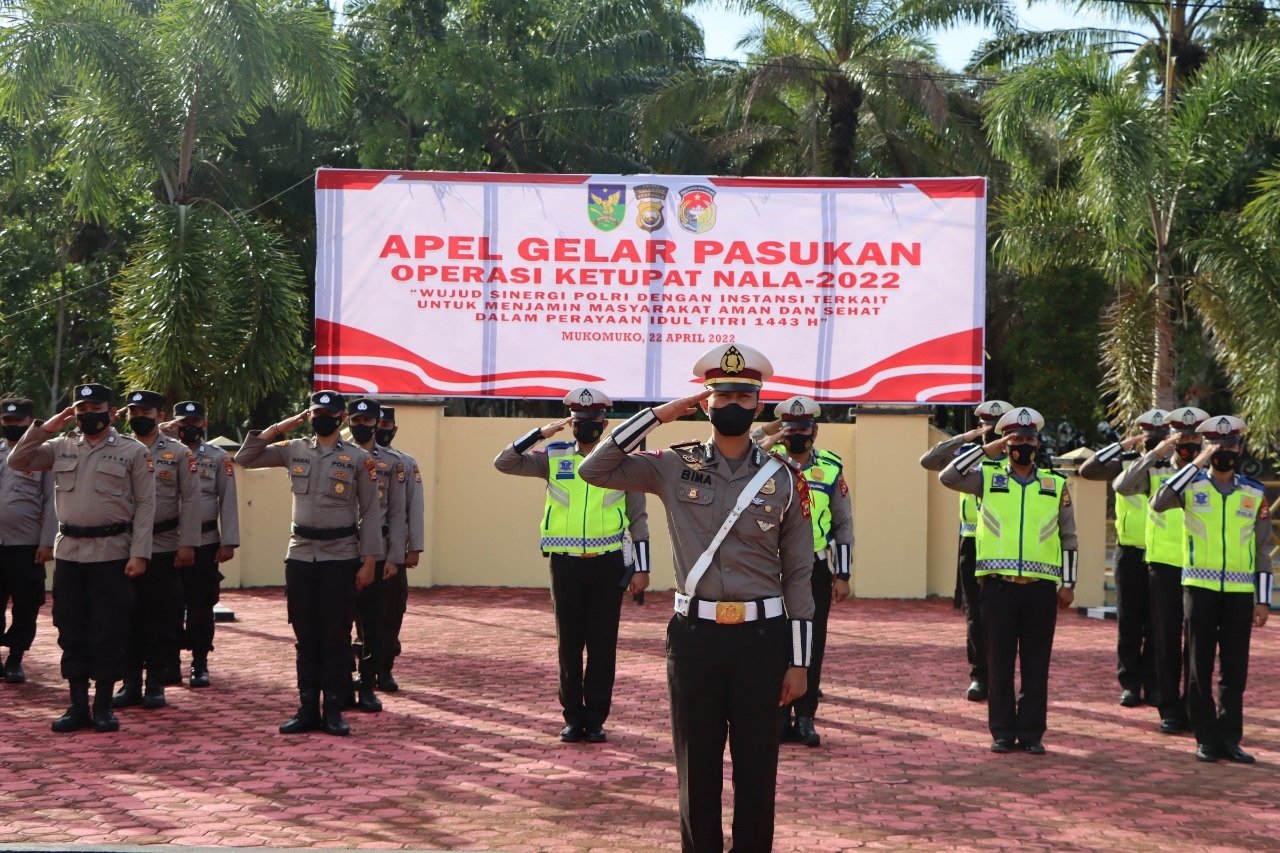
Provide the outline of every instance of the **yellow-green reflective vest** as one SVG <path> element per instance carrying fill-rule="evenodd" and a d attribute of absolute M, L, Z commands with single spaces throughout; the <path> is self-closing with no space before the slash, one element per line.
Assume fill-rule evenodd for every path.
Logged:
<path fill-rule="evenodd" d="M 1215 488 L 1208 473 L 1201 473 L 1184 491 L 1184 528 L 1182 584 L 1231 593 L 1253 592 L 1255 588 L 1256 556 L 1255 525 L 1265 497 L 1263 486 L 1239 475 L 1235 475 L 1235 490 L 1225 497 Z"/>
<path fill-rule="evenodd" d="M 971 538 L 975 536 L 977 531 L 978 509 L 978 500 L 976 496 L 962 493 L 959 501 L 960 533 L 961 537 Z"/>
<path fill-rule="evenodd" d="M 549 463 L 546 503 L 541 528 L 541 549 L 548 553 L 603 553 L 621 549 L 628 521 L 625 514 L 625 492 L 592 486 L 578 476 L 577 467 L 582 458 L 575 451 L 575 442 L 554 442 L 545 447 Z"/>
<path fill-rule="evenodd" d="M 1034 481 L 1025 485 L 1015 479 L 1005 464 L 981 466 L 984 488 L 978 512 L 979 518 L 976 540 L 976 575 L 998 574 L 1030 577 L 1058 581 L 1062 575 L 1062 552 L 1058 524 L 1060 506 L 1065 494 L 1066 478 L 1046 469 L 1038 469 Z"/>
<path fill-rule="evenodd" d="M 1115 520 L 1116 540 L 1119 545 L 1142 548 L 1146 546 L 1146 522 L 1149 500 L 1147 495 L 1139 494 L 1127 496 L 1115 493 Z"/>
<path fill-rule="evenodd" d="M 1149 499 L 1155 495 L 1162 484 L 1176 475 L 1177 471 L 1170 467 L 1162 469 L 1160 473 L 1151 468 L 1145 534 L 1145 558 L 1148 563 L 1157 563 L 1177 567 L 1182 565 L 1182 555 L 1184 535 L 1183 517 L 1185 512 L 1179 508 L 1171 508 L 1162 512 L 1156 512 L 1150 508 Z"/>
<path fill-rule="evenodd" d="M 839 479 L 843 471 L 843 463 L 841 458 L 833 452 L 813 448 L 810 453 L 809 462 L 802 470 L 808 484 L 810 501 L 815 553 L 826 549 L 830 544 L 832 521 L 830 506 L 833 493 L 841 488 Z M 778 444 L 772 449 L 781 454 L 786 454 L 785 444 Z"/>

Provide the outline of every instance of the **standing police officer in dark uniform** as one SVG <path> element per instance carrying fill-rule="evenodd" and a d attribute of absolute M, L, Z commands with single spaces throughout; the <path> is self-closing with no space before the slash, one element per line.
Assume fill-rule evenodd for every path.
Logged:
<path fill-rule="evenodd" d="M 111 391 L 101 384 L 83 384 L 73 389 L 74 404 L 42 423 L 33 424 L 9 454 L 8 465 L 19 471 L 53 471 L 59 532 L 56 542 L 53 616 L 62 650 L 62 675 L 70 683 L 71 707 L 51 725 L 54 732 L 69 732 L 91 726 L 98 732 L 114 732 L 120 727 L 111 707 L 114 684 L 124 675 L 129 617 L 134 595 L 130 580 L 145 573 L 152 550 L 152 528 L 154 521 L 155 481 L 151 458 L 143 444 L 120 435 L 110 426 L 117 416 Z M 74 421 L 79 425 L 78 433 L 57 438 L 57 433 Z M 89 679 L 96 681 L 95 701 L 89 710 Z"/>
<path fill-rule="evenodd" d="M 594 488 L 577 475 L 582 460 L 597 445 L 608 421 L 603 418 L 612 401 L 600 390 L 582 386 L 567 393 L 564 400 L 572 415 L 534 430 L 502 450 L 493 463 L 499 472 L 541 479 L 547 486 L 539 546 L 550 558 L 551 590 L 558 645 L 559 694 L 565 725 L 559 735 L 563 742 L 605 743 L 607 737 L 603 728 L 610 711 L 616 666 L 616 650 L 623 590 L 641 591 L 648 587 L 649 537 L 645 496 L 641 493 Z M 637 570 L 628 580 L 623 554 L 624 533 L 629 529 L 635 546 Z M 534 449 L 535 444 L 560 432 L 569 424 L 576 441 L 551 443 L 543 450 Z M 583 669 L 584 648 L 588 659 Z"/>
<path fill-rule="evenodd" d="M 158 426 L 164 415 L 165 401 L 159 393 L 138 389 L 126 395 L 130 426 L 136 439 L 149 449 L 155 470 L 156 486 L 152 552 L 147 572 L 133 580 L 135 595 L 129 638 L 129 662 L 121 690 L 112 699 L 116 708 L 138 705 L 151 709 L 165 707 L 164 670 L 177 654 L 178 642 L 173 615 L 182 605 L 182 589 L 179 568 L 192 564 L 200 536 L 199 488 L 195 456 L 182 443 L 161 433 Z M 146 674 L 145 695 L 143 688 L 144 669 Z"/>
<path fill-rule="evenodd" d="M 57 525 L 54 507 L 54 482 L 49 472 L 20 472 L 4 464 L 9 452 L 30 427 L 33 417 L 33 401 L 23 398 L 0 399 L 0 501 L 0 630 L 4 625 L 5 609 L 12 600 L 12 615 L 8 630 L 4 632 L 3 642 L 10 650 L 4 665 L 4 682 L 13 684 L 25 682 L 23 657 L 34 641 L 38 614 L 45 601 L 46 564 L 52 557 Z"/>
<path fill-rule="evenodd" d="M 235 460 L 245 468 L 283 467 L 288 471 L 293 498 L 291 536 L 286 557 L 286 591 L 289 619 L 295 633 L 300 707 L 295 715 L 279 727 L 282 735 L 321 730 L 336 736 L 350 733 L 340 711 L 350 690 L 351 629 L 357 592 L 372 583 L 382 543 L 382 516 L 378 505 L 376 463 L 364 450 L 341 440 L 338 431 L 346 416 L 344 396 L 332 390 L 313 393 L 308 410 L 262 431 L 251 431 Z M 273 441 L 309 420 L 316 435 L 312 438 Z M 323 714 L 319 698 L 324 695 Z"/>
<path fill-rule="evenodd" d="M 975 575 L 976 536 L 978 524 L 978 500 L 974 495 L 962 493 L 959 497 L 960 529 L 957 569 L 957 581 L 966 621 L 966 649 L 971 681 L 966 693 L 967 700 L 977 702 L 986 701 L 988 694 L 987 657 L 982 622 L 980 588 Z M 989 400 L 978 405 L 975 410 L 980 425 L 962 434 L 941 441 L 920 458 L 920 464 L 927 470 L 940 472 L 956 457 L 982 444 L 982 439 L 1013 406 L 1003 400 Z M 984 464 L 998 464 L 993 460 L 985 460 Z"/>
<path fill-rule="evenodd" d="M 385 692 L 396 692 L 400 688 L 393 675 L 394 661 L 402 652 L 400 635 L 408 599 L 408 570 L 416 567 L 425 548 L 424 531 L 425 503 L 421 472 L 415 458 L 398 448 L 394 448 L 403 462 L 406 475 L 406 495 L 405 506 L 407 533 L 405 562 L 387 582 L 387 590 L 384 598 L 385 610 L 383 620 L 385 646 L 381 670 L 377 676 L 376 688 Z M 378 428 L 375 432 L 375 440 L 379 447 L 390 449 L 394 438 L 398 432 L 395 407 L 381 406 Z"/>
<path fill-rule="evenodd" d="M 182 401 L 174 408 L 174 420 L 170 425 L 181 441 L 195 456 L 200 496 L 200 542 L 192 564 L 181 569 L 183 600 L 175 614 L 182 646 L 193 653 L 188 686 L 201 689 L 210 685 L 208 657 L 214 647 L 215 621 L 214 609 L 220 599 L 220 584 L 223 577 L 217 566 L 232 559 L 239 543 L 237 491 L 232 458 L 223 449 L 204 441 L 206 424 L 204 404 L 196 401 Z"/>
<path fill-rule="evenodd" d="M 1114 505 L 1117 549 L 1113 574 L 1116 588 L 1117 642 L 1117 674 L 1122 690 L 1120 705 L 1132 708 L 1142 703 L 1144 690 L 1148 704 L 1159 705 L 1159 693 L 1156 672 L 1149 586 L 1145 553 L 1147 502 L 1146 492 L 1126 495 L 1116 492 Z M 1104 447 L 1079 467 L 1081 479 L 1100 481 L 1116 481 L 1141 455 L 1133 449 L 1142 442 L 1146 451 L 1154 450 L 1170 433 L 1166 411 L 1155 409 L 1142 414 L 1136 421 L 1141 433 Z"/>
<path fill-rule="evenodd" d="M 1030 754 L 1043 755 L 1042 739 L 1047 727 L 1048 679 L 1057 608 L 1066 609 L 1074 600 L 1077 548 L 1074 513 L 1064 477 L 1049 469 L 1036 469 L 1035 460 L 1043 418 L 1033 409 L 1019 408 L 1005 414 L 995 426 L 1002 438 L 958 456 L 938 477 L 945 486 L 980 497 L 975 572 L 982 586 L 981 603 L 987 649 L 989 681 L 988 714 L 993 753 L 1010 753 L 1017 747 Z M 983 456 L 991 458 L 1007 452 L 1007 464 L 980 465 Z M 1015 694 L 1015 668 L 1020 662 L 1021 690 Z"/>
<path fill-rule="evenodd" d="M 649 492 L 661 496 L 667 511 L 677 580 L 676 611 L 667 629 L 667 665 L 680 807 L 682 848 L 686 853 L 723 850 L 721 801 L 724 749 L 727 735 L 732 762 L 734 797 L 731 845 L 736 853 L 761 853 L 772 850 L 779 736 L 779 709 L 805 694 L 812 643 L 814 606 L 811 585 L 814 541 L 805 479 L 784 461 L 753 446 L 748 432 L 763 406 L 759 398 L 763 382 L 774 373 L 769 361 L 750 346 L 722 344 L 703 355 L 693 367 L 707 391 L 643 411 L 613 431 L 578 467 L 583 480 L 599 487 Z M 701 406 L 712 420 L 711 440 L 674 445 L 671 449 L 633 452 L 656 426 L 696 412 Z"/>

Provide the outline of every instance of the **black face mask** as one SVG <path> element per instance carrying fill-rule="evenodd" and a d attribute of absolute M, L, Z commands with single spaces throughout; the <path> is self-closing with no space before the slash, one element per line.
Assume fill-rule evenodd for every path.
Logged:
<path fill-rule="evenodd" d="M 157 422 L 154 418 L 142 416 L 130 418 L 129 423 L 131 429 L 135 435 L 141 437 L 150 435 L 155 430 Z"/>
<path fill-rule="evenodd" d="M 1186 443 L 1177 445 L 1176 452 L 1177 456 L 1184 462 L 1189 462 L 1195 459 L 1201 451 L 1201 443 Z"/>
<path fill-rule="evenodd" d="M 1149 436 L 1145 438 L 1144 445 L 1144 449 L 1149 452 L 1155 449 L 1164 439 L 1163 437 L 1155 436 Z"/>
<path fill-rule="evenodd" d="M 389 447 L 391 443 L 395 433 L 394 429 L 376 429 L 374 434 L 375 442 L 381 447 Z"/>
<path fill-rule="evenodd" d="M 1009 457 L 1014 464 L 1019 465 L 1030 465 L 1034 461 L 1037 448 L 1029 444 L 1007 445 Z"/>
<path fill-rule="evenodd" d="M 0 432 L 8 442 L 12 444 L 20 440 L 27 430 L 29 426 L 6 425 L 0 428 Z"/>
<path fill-rule="evenodd" d="M 339 419 L 335 416 L 327 414 L 313 414 L 310 420 L 314 432 L 321 437 L 327 437 L 336 432 L 339 426 Z"/>
<path fill-rule="evenodd" d="M 359 444 L 365 444 L 374 438 L 376 427 L 371 425 L 363 425 L 353 424 L 350 429 L 354 440 Z"/>
<path fill-rule="evenodd" d="M 80 431 L 87 436 L 95 436 L 108 429 L 110 415 L 106 412 L 86 412 L 75 415 Z"/>
<path fill-rule="evenodd" d="M 582 421 L 578 422 L 574 422 L 571 427 L 573 435 L 576 441 L 581 444 L 591 445 L 598 441 L 603 433 L 604 427 L 603 423 L 599 421 Z"/>
<path fill-rule="evenodd" d="M 709 409 L 709 418 L 716 430 L 726 437 L 735 437 L 743 435 L 748 431 L 755 416 L 755 410 L 736 404 L 730 404 L 723 406 Z"/>
<path fill-rule="evenodd" d="M 201 441 L 204 436 L 204 430 L 202 427 L 191 425 L 179 427 L 179 436 L 183 444 L 188 445 L 193 445 Z"/>
<path fill-rule="evenodd" d="M 1237 465 L 1239 453 L 1233 450 L 1219 450 L 1214 453 L 1210 459 L 1210 463 L 1214 470 L 1222 472 L 1233 471 Z"/>
<path fill-rule="evenodd" d="M 803 435 L 799 434 L 791 434 L 784 440 L 784 444 L 790 453 L 799 455 L 807 452 L 813 447 L 813 436 L 810 434 Z"/>

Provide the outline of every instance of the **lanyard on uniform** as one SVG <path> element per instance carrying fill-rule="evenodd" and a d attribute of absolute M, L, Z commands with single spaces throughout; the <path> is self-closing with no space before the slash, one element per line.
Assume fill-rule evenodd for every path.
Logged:
<path fill-rule="evenodd" d="M 733 508 L 707 548 L 699 557 L 685 579 L 685 588 L 689 596 L 695 595 L 697 584 L 709 566 L 715 553 L 750 501 L 759 491 L 769 477 L 781 467 L 782 463 L 775 457 L 770 457 L 743 490 Z"/>

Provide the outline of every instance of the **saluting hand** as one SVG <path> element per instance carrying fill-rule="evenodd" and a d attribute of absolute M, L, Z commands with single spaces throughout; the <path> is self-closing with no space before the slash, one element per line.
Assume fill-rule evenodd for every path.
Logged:
<path fill-rule="evenodd" d="M 783 707 L 800 698 L 807 692 L 807 668 L 793 666 L 788 668 L 783 680 L 779 707 Z"/>
<path fill-rule="evenodd" d="M 45 431 L 52 433 L 59 432 L 69 424 L 75 421 L 75 412 L 73 406 L 70 406 L 43 422 L 42 427 Z"/>
<path fill-rule="evenodd" d="M 300 413 L 285 421 L 275 424 L 275 428 L 282 434 L 293 430 L 300 426 L 301 424 L 310 419 L 310 411 L 308 410 Z"/>
<path fill-rule="evenodd" d="M 1200 468 L 1204 468 L 1208 464 L 1212 457 L 1219 449 L 1217 445 L 1206 443 L 1203 449 L 1193 462 L 1193 464 Z"/>
<path fill-rule="evenodd" d="M 569 423 L 572 418 L 565 418 L 546 425 L 540 429 L 540 433 L 544 439 L 549 438 L 563 430 Z"/>
<path fill-rule="evenodd" d="M 157 425 L 157 429 L 166 436 L 175 438 L 178 437 L 179 427 L 179 422 L 177 418 L 162 422 Z"/>
<path fill-rule="evenodd" d="M 960 437 L 966 441 L 973 441 L 980 438 L 989 430 L 989 426 L 985 424 L 982 424 L 968 431 Z"/>
<path fill-rule="evenodd" d="M 1144 440 L 1144 435 L 1138 434 L 1126 438 L 1119 442 L 1121 448 L 1126 451 L 1131 450 Z"/>
<path fill-rule="evenodd" d="M 1174 433 L 1164 439 L 1154 450 L 1162 460 L 1167 460 L 1173 453 L 1179 440 L 1178 434 Z"/>
<path fill-rule="evenodd" d="M 669 402 L 653 409 L 655 415 L 661 423 L 670 423 L 681 417 L 695 414 L 699 408 L 698 404 L 712 396 L 712 391 L 708 389 L 698 394 Z"/>
<path fill-rule="evenodd" d="M 983 445 L 985 455 L 991 458 L 997 458 L 1000 456 L 1007 455 L 1008 436 L 997 439 Z"/>

